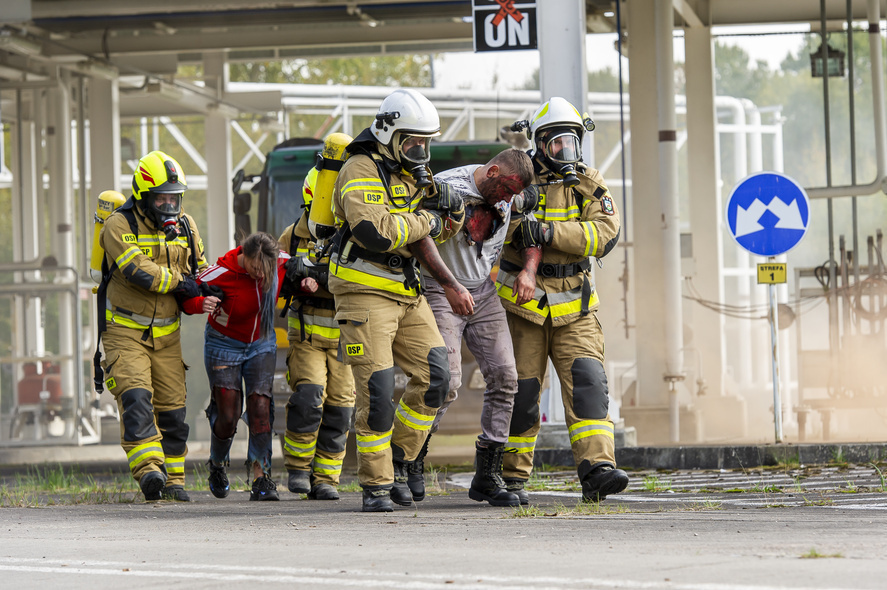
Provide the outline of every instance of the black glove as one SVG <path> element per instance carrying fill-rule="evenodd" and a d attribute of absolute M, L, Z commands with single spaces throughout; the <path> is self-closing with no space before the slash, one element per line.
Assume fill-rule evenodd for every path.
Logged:
<path fill-rule="evenodd" d="M 427 215 L 422 216 L 429 220 L 430 228 L 429 236 L 433 239 L 437 239 L 440 235 L 443 227 L 443 223 L 441 218 L 447 214 L 447 212 L 438 210 L 424 209 L 417 213 L 426 213 Z"/>
<path fill-rule="evenodd" d="M 177 301 L 185 301 L 201 295 L 199 287 L 194 278 L 189 275 L 184 275 L 182 280 L 178 284 L 172 291 L 172 294 L 176 297 Z"/>
<path fill-rule="evenodd" d="M 280 290 L 279 297 L 286 298 L 293 296 L 301 290 L 300 284 L 302 279 L 308 276 L 306 266 L 303 258 L 296 256 L 292 256 L 284 265 L 285 271 L 284 280 Z"/>
<path fill-rule="evenodd" d="M 327 266 L 317 266 L 315 267 L 308 267 L 308 276 L 316 281 L 322 288 L 326 289 L 328 286 L 328 277 L 329 275 Z"/>
<path fill-rule="evenodd" d="M 424 208 L 430 210 L 437 210 L 458 222 L 462 220 L 464 216 L 464 203 L 459 193 L 448 184 L 443 182 L 435 181 L 435 194 L 427 198 L 423 202 Z"/>
<path fill-rule="evenodd" d="M 538 185 L 531 184 L 518 195 L 514 197 L 513 201 L 515 209 L 518 213 L 525 213 L 534 211 L 538 208 L 540 201 L 540 193 Z"/>
<path fill-rule="evenodd" d="M 534 218 L 524 217 L 514 234 L 512 241 L 519 244 L 523 248 L 535 247 L 551 244 L 553 233 L 549 225 L 541 223 Z"/>
<path fill-rule="evenodd" d="M 224 294 L 223 290 L 219 286 L 206 283 L 200 283 L 199 286 L 200 295 L 204 297 L 210 297 L 210 296 L 218 298 L 220 301 L 224 299 Z"/>

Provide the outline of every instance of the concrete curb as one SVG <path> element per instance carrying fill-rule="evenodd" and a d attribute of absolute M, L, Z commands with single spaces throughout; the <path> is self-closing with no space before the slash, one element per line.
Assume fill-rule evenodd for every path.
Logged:
<path fill-rule="evenodd" d="M 616 458 L 618 466 L 637 469 L 742 469 L 763 466 L 773 466 L 785 463 L 792 464 L 867 463 L 887 461 L 887 443 L 841 443 L 837 444 L 797 444 L 775 445 L 640 447 L 625 447 L 616 449 Z M 534 457 L 534 465 L 540 468 L 543 464 L 552 465 L 574 465 L 571 449 L 536 449 Z"/>

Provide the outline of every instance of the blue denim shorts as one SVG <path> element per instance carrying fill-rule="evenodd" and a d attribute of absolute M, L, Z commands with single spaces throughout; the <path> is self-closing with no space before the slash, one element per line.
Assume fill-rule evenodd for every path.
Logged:
<path fill-rule="evenodd" d="M 220 333 L 207 323 L 205 333 L 204 360 L 210 386 L 244 391 L 247 396 L 253 393 L 270 396 L 276 361 L 277 344 L 275 338 L 261 339 L 251 343 L 245 343 Z"/>

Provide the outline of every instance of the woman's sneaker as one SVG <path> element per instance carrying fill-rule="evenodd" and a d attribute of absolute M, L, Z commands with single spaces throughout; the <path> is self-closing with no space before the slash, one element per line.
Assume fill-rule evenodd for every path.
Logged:
<path fill-rule="evenodd" d="M 267 475 L 263 475 L 253 481 L 250 497 L 250 501 L 275 501 L 279 500 L 276 483 Z"/>
<path fill-rule="evenodd" d="M 211 493 L 217 498 L 224 498 L 228 496 L 230 489 L 229 482 L 224 465 L 217 466 L 210 461 L 207 463 L 210 473 L 208 478 L 208 482 Z"/>

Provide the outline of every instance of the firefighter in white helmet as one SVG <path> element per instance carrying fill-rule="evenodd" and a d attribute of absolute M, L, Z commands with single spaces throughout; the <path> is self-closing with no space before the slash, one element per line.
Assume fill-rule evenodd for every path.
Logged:
<path fill-rule="evenodd" d="M 539 201 L 536 211 L 512 222 L 510 241 L 504 248 L 496 284 L 507 313 L 518 372 L 518 386 L 504 461 L 503 475 L 509 490 L 519 495 L 523 504 L 529 503 L 524 484 L 531 474 L 536 437 L 540 428 L 540 388 L 550 357 L 560 381 L 568 431 L 585 501 L 594 502 L 624 490 L 629 481 L 625 471 L 615 468 L 614 427 L 608 412 L 608 388 L 604 365 L 604 338 L 595 313 L 599 303 L 591 271 L 591 259 L 605 257 L 616 245 L 620 231 L 620 219 L 615 203 L 599 171 L 586 167 L 581 160 L 581 145 L 585 132 L 593 130 L 593 123 L 564 98 L 553 97 L 536 111 L 529 121 L 518 122 L 515 126 L 528 128 L 536 177 L 532 186 L 520 197 Z M 541 260 L 536 253 L 541 247 Z"/>
<path fill-rule="evenodd" d="M 435 186 L 428 167 L 430 139 L 441 132 L 438 112 L 426 97 L 414 90 L 397 89 L 384 99 L 373 123 L 348 146 L 349 157 L 338 176 L 333 196 L 337 228 L 335 252 L 330 257 L 329 290 L 334 294 L 340 337 L 339 350 L 342 360 L 352 368 L 356 391 L 355 431 L 358 454 L 358 478 L 363 490 L 363 511 L 393 511 L 392 501 L 408 506 L 414 499 L 407 484 L 408 467 L 418 454 L 447 392 L 449 377 L 446 349 L 427 302 L 420 292 L 419 277 L 411 247 L 427 238 L 442 241 L 460 231 L 465 210 L 456 193 Z M 399 404 L 393 402 L 395 362 L 410 378 Z"/>

